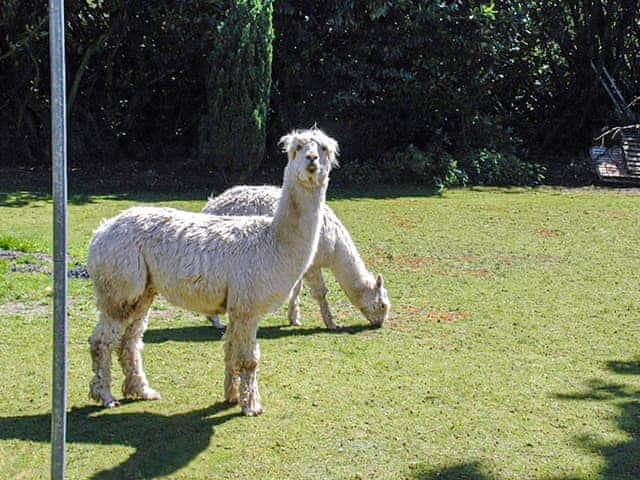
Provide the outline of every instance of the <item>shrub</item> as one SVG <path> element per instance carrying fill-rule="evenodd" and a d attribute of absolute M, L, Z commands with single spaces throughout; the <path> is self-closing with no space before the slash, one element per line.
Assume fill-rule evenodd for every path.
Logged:
<path fill-rule="evenodd" d="M 199 158 L 214 167 L 221 173 L 226 183 L 244 181 L 261 163 L 265 154 L 266 140 L 266 119 L 271 89 L 271 70 L 273 31 L 272 24 L 273 5 L 271 0 L 240 0 L 229 8 L 217 27 L 218 40 L 208 57 L 209 69 L 206 88 L 207 94 L 208 111 L 200 121 Z"/>
<path fill-rule="evenodd" d="M 378 161 L 352 161 L 346 164 L 339 172 L 338 177 L 345 183 L 359 185 L 369 183 L 378 183 L 393 184 L 405 183 L 425 185 L 440 188 L 463 185 L 467 183 L 467 174 L 458 167 L 458 163 L 452 155 L 436 147 L 432 147 L 423 150 L 411 144 L 403 148 L 386 154 Z"/>
<path fill-rule="evenodd" d="M 464 163 L 467 172 L 471 183 L 481 185 L 519 186 L 530 185 L 539 185 L 544 178 L 544 168 L 538 164 L 525 162 L 512 153 L 505 153 L 486 148 L 482 148 L 476 151 L 470 152 L 466 157 Z"/>
<path fill-rule="evenodd" d="M 462 155 L 462 161 L 458 162 L 453 154 L 437 147 L 421 149 L 412 144 L 388 154 L 377 161 L 365 161 L 357 160 L 346 163 L 338 172 L 337 177 L 342 183 L 360 185 L 376 183 L 391 184 L 417 184 L 441 188 L 469 185 L 519 186 L 530 185 L 539 185 L 544 178 L 544 168 L 537 164 L 523 161 L 514 153 L 507 153 L 488 148 L 482 148 Z"/>

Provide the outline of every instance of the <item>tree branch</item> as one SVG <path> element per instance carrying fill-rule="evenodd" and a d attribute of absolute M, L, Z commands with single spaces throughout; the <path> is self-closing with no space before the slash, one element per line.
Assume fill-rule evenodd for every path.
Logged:
<path fill-rule="evenodd" d="M 95 53 L 113 33 L 113 23 L 108 31 L 100 35 L 97 41 L 87 48 L 84 53 L 79 66 L 74 77 L 73 83 L 68 95 L 68 103 L 67 112 L 70 117 L 79 90 L 80 84 L 91 58 Z"/>

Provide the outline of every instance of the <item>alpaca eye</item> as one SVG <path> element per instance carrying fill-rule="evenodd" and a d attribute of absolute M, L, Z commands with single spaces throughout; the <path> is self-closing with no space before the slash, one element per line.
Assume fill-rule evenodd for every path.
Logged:
<path fill-rule="evenodd" d="M 295 150 L 299 152 L 302 148 L 303 147 L 299 144 L 297 144 L 295 148 Z"/>
<path fill-rule="evenodd" d="M 324 153 L 327 153 L 328 152 L 328 148 L 326 146 L 322 146 L 321 149 Z"/>

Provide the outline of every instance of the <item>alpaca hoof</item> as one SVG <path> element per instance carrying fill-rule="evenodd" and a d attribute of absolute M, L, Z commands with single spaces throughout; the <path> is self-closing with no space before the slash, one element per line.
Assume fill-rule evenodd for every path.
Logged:
<path fill-rule="evenodd" d="M 322 319 L 327 329 L 332 330 L 337 330 L 341 328 L 342 328 L 342 326 L 336 323 L 335 323 L 333 315 L 323 315 Z"/>
<path fill-rule="evenodd" d="M 227 393 L 225 396 L 225 400 L 224 400 L 226 403 L 234 405 L 239 403 L 239 393 L 237 390 L 233 391 Z"/>
<path fill-rule="evenodd" d="M 141 385 L 137 382 L 130 381 L 125 383 L 122 391 L 124 398 L 135 400 L 157 400 L 161 399 L 161 395 L 155 390 L 144 385 Z"/>
<path fill-rule="evenodd" d="M 120 405 L 120 403 L 114 398 L 110 392 L 102 393 L 96 388 L 92 385 L 90 389 L 89 395 L 89 399 L 95 401 L 101 405 L 106 408 L 112 408 Z"/>
<path fill-rule="evenodd" d="M 207 316 L 207 319 L 212 325 L 216 330 L 225 331 L 226 331 L 226 325 L 225 325 L 221 322 L 217 316 Z"/>
<path fill-rule="evenodd" d="M 240 377 L 237 375 L 232 375 L 227 379 L 225 379 L 224 401 L 229 404 L 238 404 L 240 399 Z"/>
<path fill-rule="evenodd" d="M 297 308 L 295 309 L 290 309 L 287 316 L 289 321 L 289 325 L 292 326 L 301 326 L 302 324 L 300 321 L 300 314 L 298 309 Z"/>
<path fill-rule="evenodd" d="M 233 388 L 232 391 L 226 393 L 224 401 L 229 404 L 234 405 L 239 403 L 239 393 L 236 388 L 234 392 Z"/>
<path fill-rule="evenodd" d="M 227 326 L 218 321 L 212 321 L 211 323 L 213 328 L 216 330 L 223 332 L 225 332 L 227 328 Z"/>
<path fill-rule="evenodd" d="M 240 403 L 242 410 L 243 415 L 248 416 L 257 416 L 263 413 L 263 409 L 262 409 L 259 395 L 256 393 L 247 397 L 245 395 L 241 399 Z"/>
<path fill-rule="evenodd" d="M 141 400 L 159 400 L 162 398 L 161 397 L 160 393 L 152 389 L 148 388 L 143 390 L 139 396 Z"/>
<path fill-rule="evenodd" d="M 263 409 L 260 407 L 243 407 L 242 410 L 243 415 L 251 417 L 254 417 L 259 415 L 263 413 Z"/>

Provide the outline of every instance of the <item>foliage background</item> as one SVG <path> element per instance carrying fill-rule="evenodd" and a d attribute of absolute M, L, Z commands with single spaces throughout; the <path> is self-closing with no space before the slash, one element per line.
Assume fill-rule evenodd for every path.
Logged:
<path fill-rule="evenodd" d="M 114 163 L 127 162 L 145 170 L 172 165 L 203 173 L 209 182 L 230 183 L 255 171 L 277 180 L 283 160 L 277 149 L 277 139 L 289 129 L 317 124 L 342 142 L 344 168 L 338 179 L 355 183 L 375 181 L 448 185 L 463 183 L 502 184 L 536 183 L 543 180 L 541 165 L 562 175 L 585 152 L 592 138 L 605 124 L 619 122 L 589 64 L 606 65 L 629 101 L 638 92 L 640 23 L 637 1 L 465 1 L 299 0 L 255 1 L 189 0 L 181 2 L 125 2 L 121 0 L 70 0 L 66 2 L 71 165 L 76 168 L 109 170 Z M 49 164 L 48 141 L 48 48 L 46 6 L 43 2 L 7 0 L 0 7 L 0 139 L 0 166 Z M 273 73 L 255 64 L 245 68 L 262 74 L 227 78 L 227 92 L 216 91 L 221 100 L 234 95 L 246 80 L 272 86 L 268 118 L 262 135 L 242 134 L 248 143 L 257 142 L 250 158 L 224 166 L 223 156 L 202 155 L 202 139 L 220 132 L 204 120 L 216 103 L 210 84 L 216 65 L 223 71 L 233 60 L 235 29 L 222 27 L 230 13 L 248 4 L 271 14 L 275 39 L 266 27 L 249 43 L 267 54 L 273 49 Z M 231 126 L 241 116 L 241 108 L 230 106 L 225 112 Z M 264 64 L 264 54 L 246 56 Z M 227 128 L 226 137 L 238 129 Z"/>

